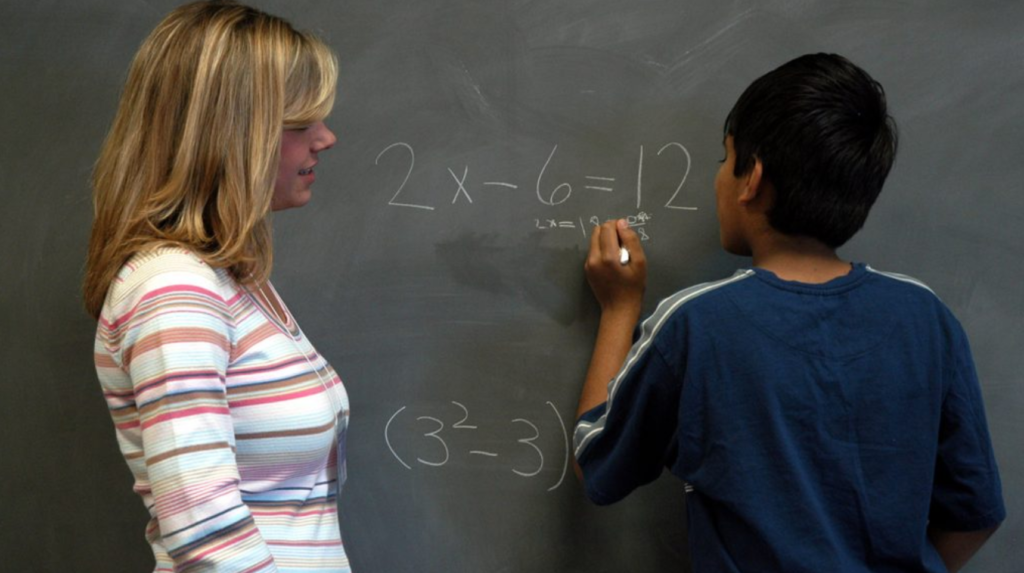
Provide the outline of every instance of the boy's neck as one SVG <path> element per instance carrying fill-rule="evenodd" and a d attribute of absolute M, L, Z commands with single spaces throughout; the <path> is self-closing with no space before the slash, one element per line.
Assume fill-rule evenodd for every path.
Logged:
<path fill-rule="evenodd" d="M 839 258 L 834 249 L 813 238 L 784 235 L 777 233 L 771 233 L 761 236 L 752 249 L 753 266 L 768 270 L 783 280 L 819 284 L 847 275 L 851 270 L 851 264 Z"/>

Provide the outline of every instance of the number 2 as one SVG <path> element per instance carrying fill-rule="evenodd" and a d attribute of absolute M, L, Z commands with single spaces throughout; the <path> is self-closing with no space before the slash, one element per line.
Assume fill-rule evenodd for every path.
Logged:
<path fill-rule="evenodd" d="M 452 429 L 477 429 L 477 426 L 473 425 L 474 426 L 467 425 L 464 423 L 468 420 L 469 414 L 468 410 L 463 404 L 453 401 L 451 403 L 459 407 L 464 413 L 464 417 L 459 421 L 452 425 Z"/>
<path fill-rule="evenodd" d="M 396 203 L 395 200 L 402 191 L 408 180 L 413 170 L 415 163 L 415 154 L 413 149 L 409 144 L 402 142 L 397 142 L 383 149 L 375 159 L 375 165 L 379 164 L 380 157 L 388 151 L 397 146 L 405 147 L 409 152 L 411 157 L 410 166 L 402 183 L 387 205 L 403 207 L 408 207 L 427 210 L 434 210 L 434 207 L 421 205 L 402 203 Z"/>
<path fill-rule="evenodd" d="M 681 190 L 688 176 L 691 166 L 691 158 L 689 152 L 682 144 L 675 142 L 670 142 L 661 148 L 658 153 L 659 155 L 668 148 L 674 146 L 679 148 L 685 156 L 686 160 L 686 167 L 681 180 L 675 191 L 666 204 L 665 207 L 670 209 L 687 210 L 697 210 L 697 207 L 691 207 L 672 205 L 672 203 Z"/>

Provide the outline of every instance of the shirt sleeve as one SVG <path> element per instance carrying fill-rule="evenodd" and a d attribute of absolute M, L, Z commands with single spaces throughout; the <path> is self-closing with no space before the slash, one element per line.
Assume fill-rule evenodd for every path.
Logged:
<path fill-rule="evenodd" d="M 676 437 L 680 386 L 672 369 L 650 338 L 641 336 L 631 349 L 623 369 L 608 385 L 608 398 L 606 402 L 583 414 L 577 422 L 574 433 L 574 452 L 583 474 L 585 492 L 589 499 L 600 505 L 610 504 L 623 498 L 635 489 L 656 479 L 664 468 Z"/>
<path fill-rule="evenodd" d="M 958 329 L 959 339 L 950 385 L 943 401 L 939 432 L 939 440 L 929 521 L 937 528 L 950 531 L 969 531 L 989 528 L 1001 522 L 1006 516 L 1001 490 L 1001 484 L 988 430 L 979 383 L 968 343 L 962 331 Z"/>
<path fill-rule="evenodd" d="M 232 317 L 213 280 L 201 275 L 175 273 L 159 274 L 142 283 L 121 329 L 121 367 L 129 374 L 134 391 L 141 432 L 144 460 L 155 507 L 150 509 L 157 518 L 159 531 L 155 533 L 175 564 L 175 571 L 268 573 L 277 571 L 271 554 L 239 492 L 240 477 L 235 457 L 235 438 L 226 393 L 226 372 L 230 356 Z"/>

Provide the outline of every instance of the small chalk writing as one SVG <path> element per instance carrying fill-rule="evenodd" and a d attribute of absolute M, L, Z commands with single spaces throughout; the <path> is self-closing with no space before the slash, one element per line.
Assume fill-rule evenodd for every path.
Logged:
<path fill-rule="evenodd" d="M 589 230 L 600 225 L 603 220 L 611 219 L 611 215 L 603 218 L 595 215 L 589 217 L 585 224 L 582 215 L 575 220 L 567 220 L 550 218 L 542 219 L 537 218 L 533 219 L 535 229 L 543 231 L 556 230 L 580 230 L 584 239 L 589 238 Z M 624 217 L 629 227 L 633 229 L 640 237 L 641 241 L 648 241 L 650 238 L 646 230 L 646 225 L 652 218 L 651 214 L 641 211 L 636 214 Z"/>

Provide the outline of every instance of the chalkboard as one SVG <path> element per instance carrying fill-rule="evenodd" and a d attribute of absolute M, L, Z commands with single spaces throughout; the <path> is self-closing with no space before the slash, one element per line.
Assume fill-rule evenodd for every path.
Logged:
<path fill-rule="evenodd" d="M 726 113 L 751 80 L 800 53 L 841 52 L 884 84 L 902 135 L 898 161 L 865 229 L 840 254 L 883 270 L 910 274 L 928 283 L 961 319 L 973 343 L 1010 518 L 967 571 L 1019 571 L 1024 530 L 1024 384 L 1024 224 L 1024 120 L 1018 108 L 1024 88 L 1024 3 L 1006 1 L 817 2 L 813 1 L 351 0 L 344 2 L 260 2 L 256 5 L 321 33 L 340 55 L 339 99 L 330 123 L 340 140 L 322 156 L 311 206 L 275 215 L 275 283 L 300 324 L 344 379 L 352 399 L 348 482 L 340 504 L 344 540 L 356 572 L 688 571 L 683 487 L 668 475 L 614 506 L 599 509 L 587 503 L 568 465 L 567 438 L 598 318 L 581 269 L 591 221 L 626 215 L 641 235 L 651 263 L 647 305 L 689 284 L 719 278 L 748 263 L 720 251 L 712 191 Z M 153 566 L 143 532 L 147 516 L 120 455 L 92 364 L 93 323 L 82 310 L 79 288 L 91 215 L 88 176 L 113 113 L 128 64 L 140 41 L 176 2 L 59 1 L 0 5 L 0 190 L 0 316 L 4 378 L 0 388 L 0 569 L 15 571 L 141 572 Z"/>

